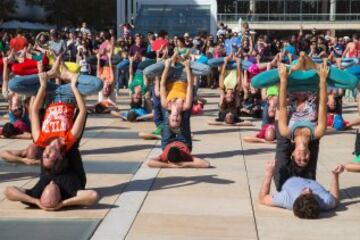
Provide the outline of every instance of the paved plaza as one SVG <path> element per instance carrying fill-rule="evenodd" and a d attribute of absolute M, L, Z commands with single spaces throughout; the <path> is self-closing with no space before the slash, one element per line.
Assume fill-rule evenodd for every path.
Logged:
<path fill-rule="evenodd" d="M 36 182 L 40 168 L 8 164 L 0 161 L 0 239 L 28 239 L 75 240 L 84 239 L 105 240 L 109 239 L 154 240 L 160 239 L 167 240 L 194 239 L 198 240 L 259 239 L 263 240 L 330 239 L 360 239 L 359 219 L 360 215 L 360 174 L 346 172 L 340 175 L 341 203 L 337 210 L 322 214 L 319 220 L 301 220 L 295 217 L 291 211 L 259 205 L 257 201 L 259 189 L 263 178 L 265 161 L 274 158 L 274 144 L 247 144 L 241 139 L 247 135 L 254 135 L 259 127 L 261 121 L 255 121 L 255 127 L 239 127 L 209 126 L 205 123 L 217 114 L 218 100 L 217 91 L 201 89 L 200 94 L 208 100 L 204 113 L 191 119 L 191 125 L 194 136 L 193 154 L 211 162 L 212 169 L 149 169 L 144 162 L 150 157 L 160 153 L 159 141 L 145 141 L 137 137 L 138 131 L 151 131 L 154 127 L 153 122 L 137 123 L 127 123 L 106 115 L 90 115 L 80 148 L 87 175 L 87 188 L 96 190 L 101 196 L 100 202 L 93 207 L 81 209 L 76 208 L 53 212 L 47 212 L 36 209 L 29 209 L 23 204 L 6 200 L 3 194 L 4 187 L 11 185 L 28 188 Z M 355 130 L 326 135 L 321 141 L 317 171 L 317 179 L 327 188 L 330 183 L 330 170 L 337 165 L 351 160 L 354 146 Z M 21 149 L 31 141 L 0 139 L 0 150 L 13 149 Z M 344 102 L 344 119 L 349 120 L 357 117 L 355 103 Z M 127 108 L 129 100 L 124 91 L 117 104 L 123 109 Z M 5 101 L 1 105 L 1 113 L 5 113 Z M 91 104 L 97 98 L 91 97 L 86 103 Z"/>

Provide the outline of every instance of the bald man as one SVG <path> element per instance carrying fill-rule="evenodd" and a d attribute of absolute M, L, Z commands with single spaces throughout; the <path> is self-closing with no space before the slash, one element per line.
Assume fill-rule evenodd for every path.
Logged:
<path fill-rule="evenodd" d="M 96 191 L 90 190 L 85 190 L 86 178 L 79 150 L 75 148 L 68 153 L 66 158 L 60 163 L 56 163 L 53 168 L 49 170 L 42 167 L 40 178 L 36 185 L 30 189 L 24 189 L 13 186 L 5 189 L 4 193 L 7 199 L 11 201 L 19 201 L 32 207 L 38 207 L 47 211 L 54 211 L 65 207 L 74 206 L 89 206 L 97 203 L 99 197 Z"/>

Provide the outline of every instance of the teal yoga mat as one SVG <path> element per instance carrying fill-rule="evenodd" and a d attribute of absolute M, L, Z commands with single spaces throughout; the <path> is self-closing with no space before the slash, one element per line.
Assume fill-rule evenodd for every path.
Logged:
<path fill-rule="evenodd" d="M 357 58 L 342 58 L 341 61 L 341 66 L 345 68 L 346 68 L 350 67 L 359 63 L 359 59 Z M 324 59 L 315 57 L 316 58 L 312 58 L 312 61 L 317 64 L 319 64 L 323 63 L 323 60 Z M 298 59 L 292 61 L 291 65 L 294 65 L 298 63 Z M 328 62 L 329 66 L 331 63 L 329 60 Z M 334 64 L 331 66 L 336 67 L 336 65 Z"/>
<path fill-rule="evenodd" d="M 288 79 L 288 87 L 289 91 L 315 91 L 318 89 L 319 79 L 317 72 L 314 70 L 309 70 L 307 71 L 295 71 L 291 73 Z M 329 73 L 327 80 L 328 86 L 338 88 L 354 88 L 357 86 L 359 79 L 354 75 L 334 67 L 331 67 Z M 278 72 L 278 69 L 271 69 L 271 70 L 261 73 L 256 76 L 252 78 L 252 86 L 256 88 L 265 88 L 279 83 L 280 80 Z"/>
<path fill-rule="evenodd" d="M 351 67 L 350 67 L 345 70 L 347 72 L 357 77 L 359 81 L 360 79 L 360 65 L 356 65 Z"/>

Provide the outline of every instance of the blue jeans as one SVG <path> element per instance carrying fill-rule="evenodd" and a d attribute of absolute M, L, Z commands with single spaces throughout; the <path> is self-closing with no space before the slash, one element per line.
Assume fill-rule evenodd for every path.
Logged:
<path fill-rule="evenodd" d="M 12 78 L 9 82 L 9 89 L 14 92 L 25 95 L 30 96 L 35 96 L 40 86 L 39 76 L 36 74 L 32 75 L 24 76 L 19 76 Z M 71 88 L 71 84 L 69 83 L 61 85 L 58 85 L 52 82 L 48 82 L 47 87 L 47 91 L 46 100 L 50 102 L 63 102 L 72 103 L 77 102 Z M 103 86 L 103 82 L 98 78 L 94 76 L 88 75 L 78 75 L 77 87 L 81 95 L 86 96 L 97 93 L 101 90 Z"/>
<path fill-rule="evenodd" d="M 163 115 L 164 121 L 164 127 L 162 133 L 162 137 L 161 141 L 162 149 L 163 149 L 170 143 L 174 141 L 179 141 L 184 143 L 189 147 L 190 151 L 192 150 L 192 146 L 191 129 L 190 124 L 191 110 L 186 111 L 182 113 L 182 119 L 180 129 L 180 133 L 177 135 L 170 130 L 169 121 L 169 114 L 167 110 L 167 109 L 162 108 Z"/>
<path fill-rule="evenodd" d="M 115 70 L 115 80 L 117 84 L 117 89 L 127 86 L 129 75 L 129 70 L 128 68 L 129 64 L 129 60 L 127 59 L 123 59 L 121 62 L 116 65 Z"/>
<path fill-rule="evenodd" d="M 268 109 L 269 105 L 267 101 L 262 101 L 261 105 L 262 107 L 261 106 L 262 110 L 262 125 L 264 125 L 270 123 L 270 119 L 268 115 Z"/>
<path fill-rule="evenodd" d="M 153 107 L 154 118 L 154 122 L 157 127 L 162 124 L 163 124 L 164 120 L 163 113 L 162 114 L 162 109 L 160 97 L 155 95 L 155 86 L 154 84 L 151 88 L 152 101 Z"/>
<path fill-rule="evenodd" d="M 224 58 L 222 57 L 220 58 L 213 58 L 208 60 L 208 62 L 209 66 L 213 68 L 220 67 L 224 62 Z M 242 60 L 241 62 L 241 66 L 243 70 L 247 70 L 253 63 L 247 60 Z M 227 64 L 227 68 L 228 70 L 232 70 L 237 68 L 237 64 L 236 61 L 232 60 Z"/>
<path fill-rule="evenodd" d="M 154 78 L 161 75 L 165 67 L 165 66 L 164 62 L 159 62 L 149 66 L 144 69 L 144 75 L 145 75 L 149 78 Z M 195 76 L 203 76 L 208 75 L 210 71 L 210 67 L 207 65 L 201 63 L 195 62 L 191 62 L 190 65 L 192 72 Z M 184 67 L 182 64 L 175 64 L 177 65 L 171 67 L 169 71 L 169 77 L 177 79 L 176 78 L 180 77 L 183 71 Z"/>

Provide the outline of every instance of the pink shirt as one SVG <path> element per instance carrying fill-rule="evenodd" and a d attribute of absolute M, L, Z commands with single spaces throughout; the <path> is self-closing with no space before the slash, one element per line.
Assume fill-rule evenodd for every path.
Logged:
<path fill-rule="evenodd" d="M 106 41 L 102 43 L 99 48 L 100 55 L 100 59 L 107 61 L 108 59 L 107 52 L 108 54 L 108 49 L 110 45 L 111 44 L 107 41 Z"/>

